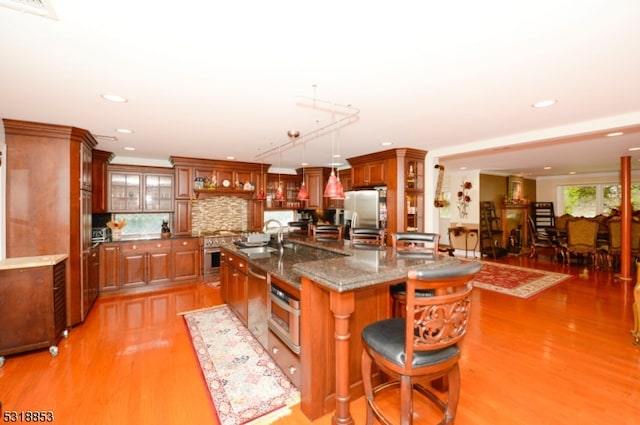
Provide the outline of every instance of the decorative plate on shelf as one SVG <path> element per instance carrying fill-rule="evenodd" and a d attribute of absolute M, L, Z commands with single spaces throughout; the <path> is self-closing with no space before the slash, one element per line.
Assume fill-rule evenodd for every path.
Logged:
<path fill-rule="evenodd" d="M 231 186 L 231 185 L 230 181 L 225 179 L 222 183 L 223 187 L 227 188 Z"/>

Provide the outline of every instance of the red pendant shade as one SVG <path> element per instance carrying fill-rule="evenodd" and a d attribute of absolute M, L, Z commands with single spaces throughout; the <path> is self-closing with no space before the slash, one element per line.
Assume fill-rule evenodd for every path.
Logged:
<path fill-rule="evenodd" d="M 300 201 L 308 200 L 309 198 L 309 194 L 303 181 L 297 195 L 296 199 Z"/>

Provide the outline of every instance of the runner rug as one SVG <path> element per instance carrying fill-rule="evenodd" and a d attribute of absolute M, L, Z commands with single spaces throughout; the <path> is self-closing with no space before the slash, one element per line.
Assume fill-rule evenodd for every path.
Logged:
<path fill-rule="evenodd" d="M 217 307 L 184 313 L 183 316 L 186 322 L 205 382 L 208 388 L 221 425 L 256 424 L 268 424 L 290 413 L 289 406 L 300 402 L 300 393 L 273 361 L 264 348 L 225 304 Z"/>
<path fill-rule="evenodd" d="M 483 266 L 476 275 L 473 281 L 474 286 L 480 288 L 522 298 L 528 298 L 561 282 L 571 277 L 571 275 L 497 263 L 483 262 Z"/>

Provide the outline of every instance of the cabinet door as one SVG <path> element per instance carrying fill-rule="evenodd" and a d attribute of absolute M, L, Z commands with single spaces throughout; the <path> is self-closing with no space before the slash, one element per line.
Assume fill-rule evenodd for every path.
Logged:
<path fill-rule="evenodd" d="M 144 211 L 173 211 L 173 176 L 169 175 L 162 175 L 146 174 L 143 176 L 144 182 Z"/>
<path fill-rule="evenodd" d="M 306 208 L 311 209 L 323 209 L 324 189 L 324 185 L 323 176 L 322 172 L 314 172 L 312 173 L 306 173 L 306 184 L 309 195 L 309 199 L 306 204 Z"/>
<path fill-rule="evenodd" d="M 220 292 L 223 302 L 230 304 L 229 296 L 230 274 L 230 267 L 227 261 L 227 255 L 228 255 L 225 251 L 221 251 L 220 256 L 221 260 L 220 267 Z"/>
<path fill-rule="evenodd" d="M 147 282 L 146 278 L 147 260 L 147 254 L 144 252 L 131 252 L 122 255 L 122 287 L 125 288 L 139 286 L 144 286 Z"/>
<path fill-rule="evenodd" d="M 99 287 L 100 291 L 117 290 L 120 286 L 120 249 L 118 243 L 108 243 L 100 245 L 100 272 Z"/>
<path fill-rule="evenodd" d="M 80 161 L 81 171 L 80 169 L 81 185 L 81 189 L 91 191 L 92 189 L 92 149 L 84 144 L 81 144 L 80 153 L 81 156 Z"/>
<path fill-rule="evenodd" d="M 192 194 L 193 183 L 194 177 L 192 167 L 175 167 L 175 199 L 189 199 Z"/>
<path fill-rule="evenodd" d="M 385 161 L 376 161 L 368 164 L 369 180 L 370 184 L 379 185 L 385 185 Z"/>
<path fill-rule="evenodd" d="M 130 212 L 141 211 L 142 207 L 141 202 L 141 174 L 135 173 L 109 172 L 109 212 Z"/>
<path fill-rule="evenodd" d="M 175 213 L 173 231 L 174 235 L 189 235 L 192 233 L 191 218 L 191 200 L 175 200 Z"/>
<path fill-rule="evenodd" d="M 154 251 L 147 253 L 147 261 L 148 265 L 146 278 L 147 283 L 152 284 L 171 282 L 171 254 L 170 250 L 164 250 L 162 251 Z"/>
<path fill-rule="evenodd" d="M 199 240 L 196 238 L 186 238 L 182 239 L 176 239 L 172 241 L 173 269 L 173 282 L 188 281 L 195 281 L 198 279 L 200 267 L 200 255 Z"/>

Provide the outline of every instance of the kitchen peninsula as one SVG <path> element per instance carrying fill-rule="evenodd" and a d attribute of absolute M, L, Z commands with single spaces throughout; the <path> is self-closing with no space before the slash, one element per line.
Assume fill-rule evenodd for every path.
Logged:
<path fill-rule="evenodd" d="M 285 240 L 284 248 L 253 258 L 231 244 L 223 248 L 226 254 L 246 262 L 246 267 L 258 268 L 267 274 L 267 284 L 284 282 L 291 289 L 298 289 L 300 324 L 299 388 L 301 392 L 301 407 L 306 416 L 313 420 L 335 410 L 333 422 L 344 424 L 353 423 L 349 409 L 350 400 L 363 394 L 360 367 L 362 347 L 359 333 L 367 324 L 389 317 L 390 313 L 389 285 L 406 281 L 408 270 L 419 267 L 447 267 L 460 260 L 453 257 L 424 254 L 415 251 L 397 252 L 391 248 L 367 247 L 363 249 L 356 249 L 342 242 L 321 242 L 310 239 Z M 238 280 L 228 281 L 222 273 L 222 287 Z M 246 307 L 251 310 L 252 303 Z"/>

